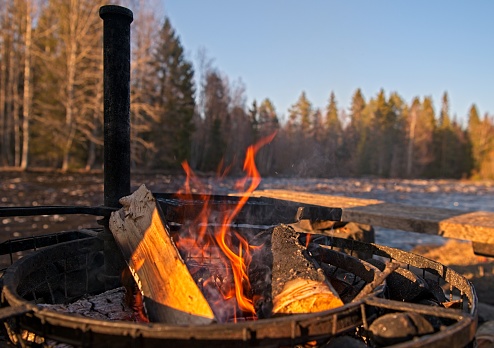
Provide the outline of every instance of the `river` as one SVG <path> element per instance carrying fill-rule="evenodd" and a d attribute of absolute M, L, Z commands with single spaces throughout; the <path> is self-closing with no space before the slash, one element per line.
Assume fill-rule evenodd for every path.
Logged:
<path fill-rule="evenodd" d="M 401 180 L 368 178 L 362 179 L 340 178 L 325 179 L 315 178 L 299 178 L 269 177 L 263 179 L 258 189 L 283 189 L 316 193 L 374 199 L 417 206 L 427 206 L 471 211 L 480 210 L 494 212 L 494 182 L 477 182 L 450 180 Z M 101 205 L 103 201 L 103 174 L 73 174 L 0 172 L 0 206 L 76 205 Z M 60 231 L 98 226 L 95 218 L 86 216 L 44 216 L 40 217 L 0 217 L 0 242 L 10 239 Z M 409 250 L 418 244 L 441 244 L 445 241 L 442 237 L 384 229 L 376 227 L 376 243 Z M 159 174 L 132 174 L 132 190 L 144 183 L 154 192 L 174 192 L 184 185 L 184 177 Z M 233 191 L 235 179 L 222 180 L 210 177 L 201 177 L 202 190 L 209 193 L 224 194 Z"/>

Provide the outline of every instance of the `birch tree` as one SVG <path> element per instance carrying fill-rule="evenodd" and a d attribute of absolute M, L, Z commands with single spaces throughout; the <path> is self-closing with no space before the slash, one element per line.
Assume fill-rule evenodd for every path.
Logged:
<path fill-rule="evenodd" d="M 154 2 L 140 0 L 133 5 L 134 21 L 131 26 L 132 34 L 131 38 L 132 42 L 131 77 L 131 163 L 133 168 L 142 165 L 150 167 L 154 159 L 155 154 L 157 150 L 157 146 L 150 137 L 150 133 L 154 126 L 159 124 L 159 111 L 157 106 L 159 97 L 156 93 L 156 71 L 153 67 L 153 53 L 160 41 L 158 33 L 160 25 L 154 10 Z"/>
<path fill-rule="evenodd" d="M 28 165 L 30 131 L 30 127 L 32 108 L 32 92 L 31 83 L 32 85 L 31 76 L 32 66 L 31 61 L 32 57 L 33 37 L 33 18 L 36 5 L 33 0 L 25 0 L 25 21 L 24 44 L 24 63 L 23 86 L 23 98 L 22 107 L 23 111 L 22 118 L 22 149 L 20 167 L 22 170 L 26 170 Z"/>
<path fill-rule="evenodd" d="M 51 136 L 62 171 L 68 170 L 71 165 L 84 166 L 87 162 L 82 154 L 87 154 L 88 140 L 97 141 L 91 137 L 95 132 L 95 127 L 102 127 L 102 64 L 102 22 L 97 13 L 103 1 L 79 0 L 64 1 L 60 0 L 50 0 L 40 19 L 40 29 L 48 33 L 46 38 L 39 42 L 42 54 L 39 74 L 36 87 L 37 119 L 40 127 L 49 127 L 52 132 Z M 79 150 L 73 164 L 70 156 L 75 153 L 75 144 Z M 55 86 L 47 85 L 48 81 Z"/>

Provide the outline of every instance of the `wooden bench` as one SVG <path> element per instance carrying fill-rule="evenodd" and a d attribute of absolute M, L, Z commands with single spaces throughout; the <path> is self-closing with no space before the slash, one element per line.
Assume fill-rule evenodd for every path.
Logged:
<path fill-rule="evenodd" d="M 494 257 L 494 212 L 476 211 L 471 212 L 458 210 L 428 207 L 420 207 L 402 204 L 390 203 L 378 200 L 336 196 L 284 190 L 258 190 L 253 193 L 253 197 L 265 197 L 336 208 L 342 208 L 342 221 L 368 224 L 392 229 L 437 235 L 445 237 L 471 241 L 476 254 L 485 256 Z"/>

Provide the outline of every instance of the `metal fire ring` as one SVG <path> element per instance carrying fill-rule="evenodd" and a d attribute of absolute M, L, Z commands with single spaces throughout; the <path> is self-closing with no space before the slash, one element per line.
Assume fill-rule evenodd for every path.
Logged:
<path fill-rule="evenodd" d="M 399 347 L 464 347 L 474 340 L 477 316 L 477 300 L 473 286 L 458 273 L 432 260 L 393 248 L 332 237 L 326 237 L 325 248 L 344 248 L 356 251 L 370 251 L 375 255 L 399 262 L 408 267 L 420 268 L 428 276 L 436 277 L 449 284 L 451 297 L 460 298 L 462 309 L 450 309 L 388 300 L 380 297 L 379 291 L 353 303 L 325 312 L 227 324 L 215 324 L 200 326 L 183 326 L 155 323 L 150 324 L 92 319 L 70 314 L 61 313 L 37 306 L 36 303 L 64 302 L 88 293 L 98 293 L 104 290 L 104 284 L 97 280 L 98 273 L 103 267 L 99 261 L 104 249 L 102 240 L 96 237 L 90 237 L 45 248 L 22 258 L 7 269 L 3 278 L 2 304 L 9 307 L 9 311 L 17 316 L 6 321 L 10 329 L 20 338 L 25 330 L 47 339 L 83 347 L 104 347 L 110 345 L 114 347 L 170 345 L 184 347 L 277 346 L 293 346 L 300 343 L 335 336 L 354 330 L 358 326 L 365 329 L 376 314 L 388 310 L 413 312 L 451 320 L 452 324 L 434 334 L 423 336 L 399 345 Z"/>

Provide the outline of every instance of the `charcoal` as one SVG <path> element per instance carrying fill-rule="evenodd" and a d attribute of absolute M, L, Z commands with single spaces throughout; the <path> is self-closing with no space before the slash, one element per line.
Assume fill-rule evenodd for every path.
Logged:
<path fill-rule="evenodd" d="M 275 315 L 316 312 L 331 309 L 344 304 L 325 276 L 322 270 L 309 254 L 304 246 L 299 243 L 299 234 L 294 231 L 292 227 L 281 224 L 269 230 L 265 234 L 257 236 L 257 240 L 262 242 L 262 247 L 254 249 L 252 260 L 249 267 L 249 276 L 255 309 L 259 319 Z"/>

